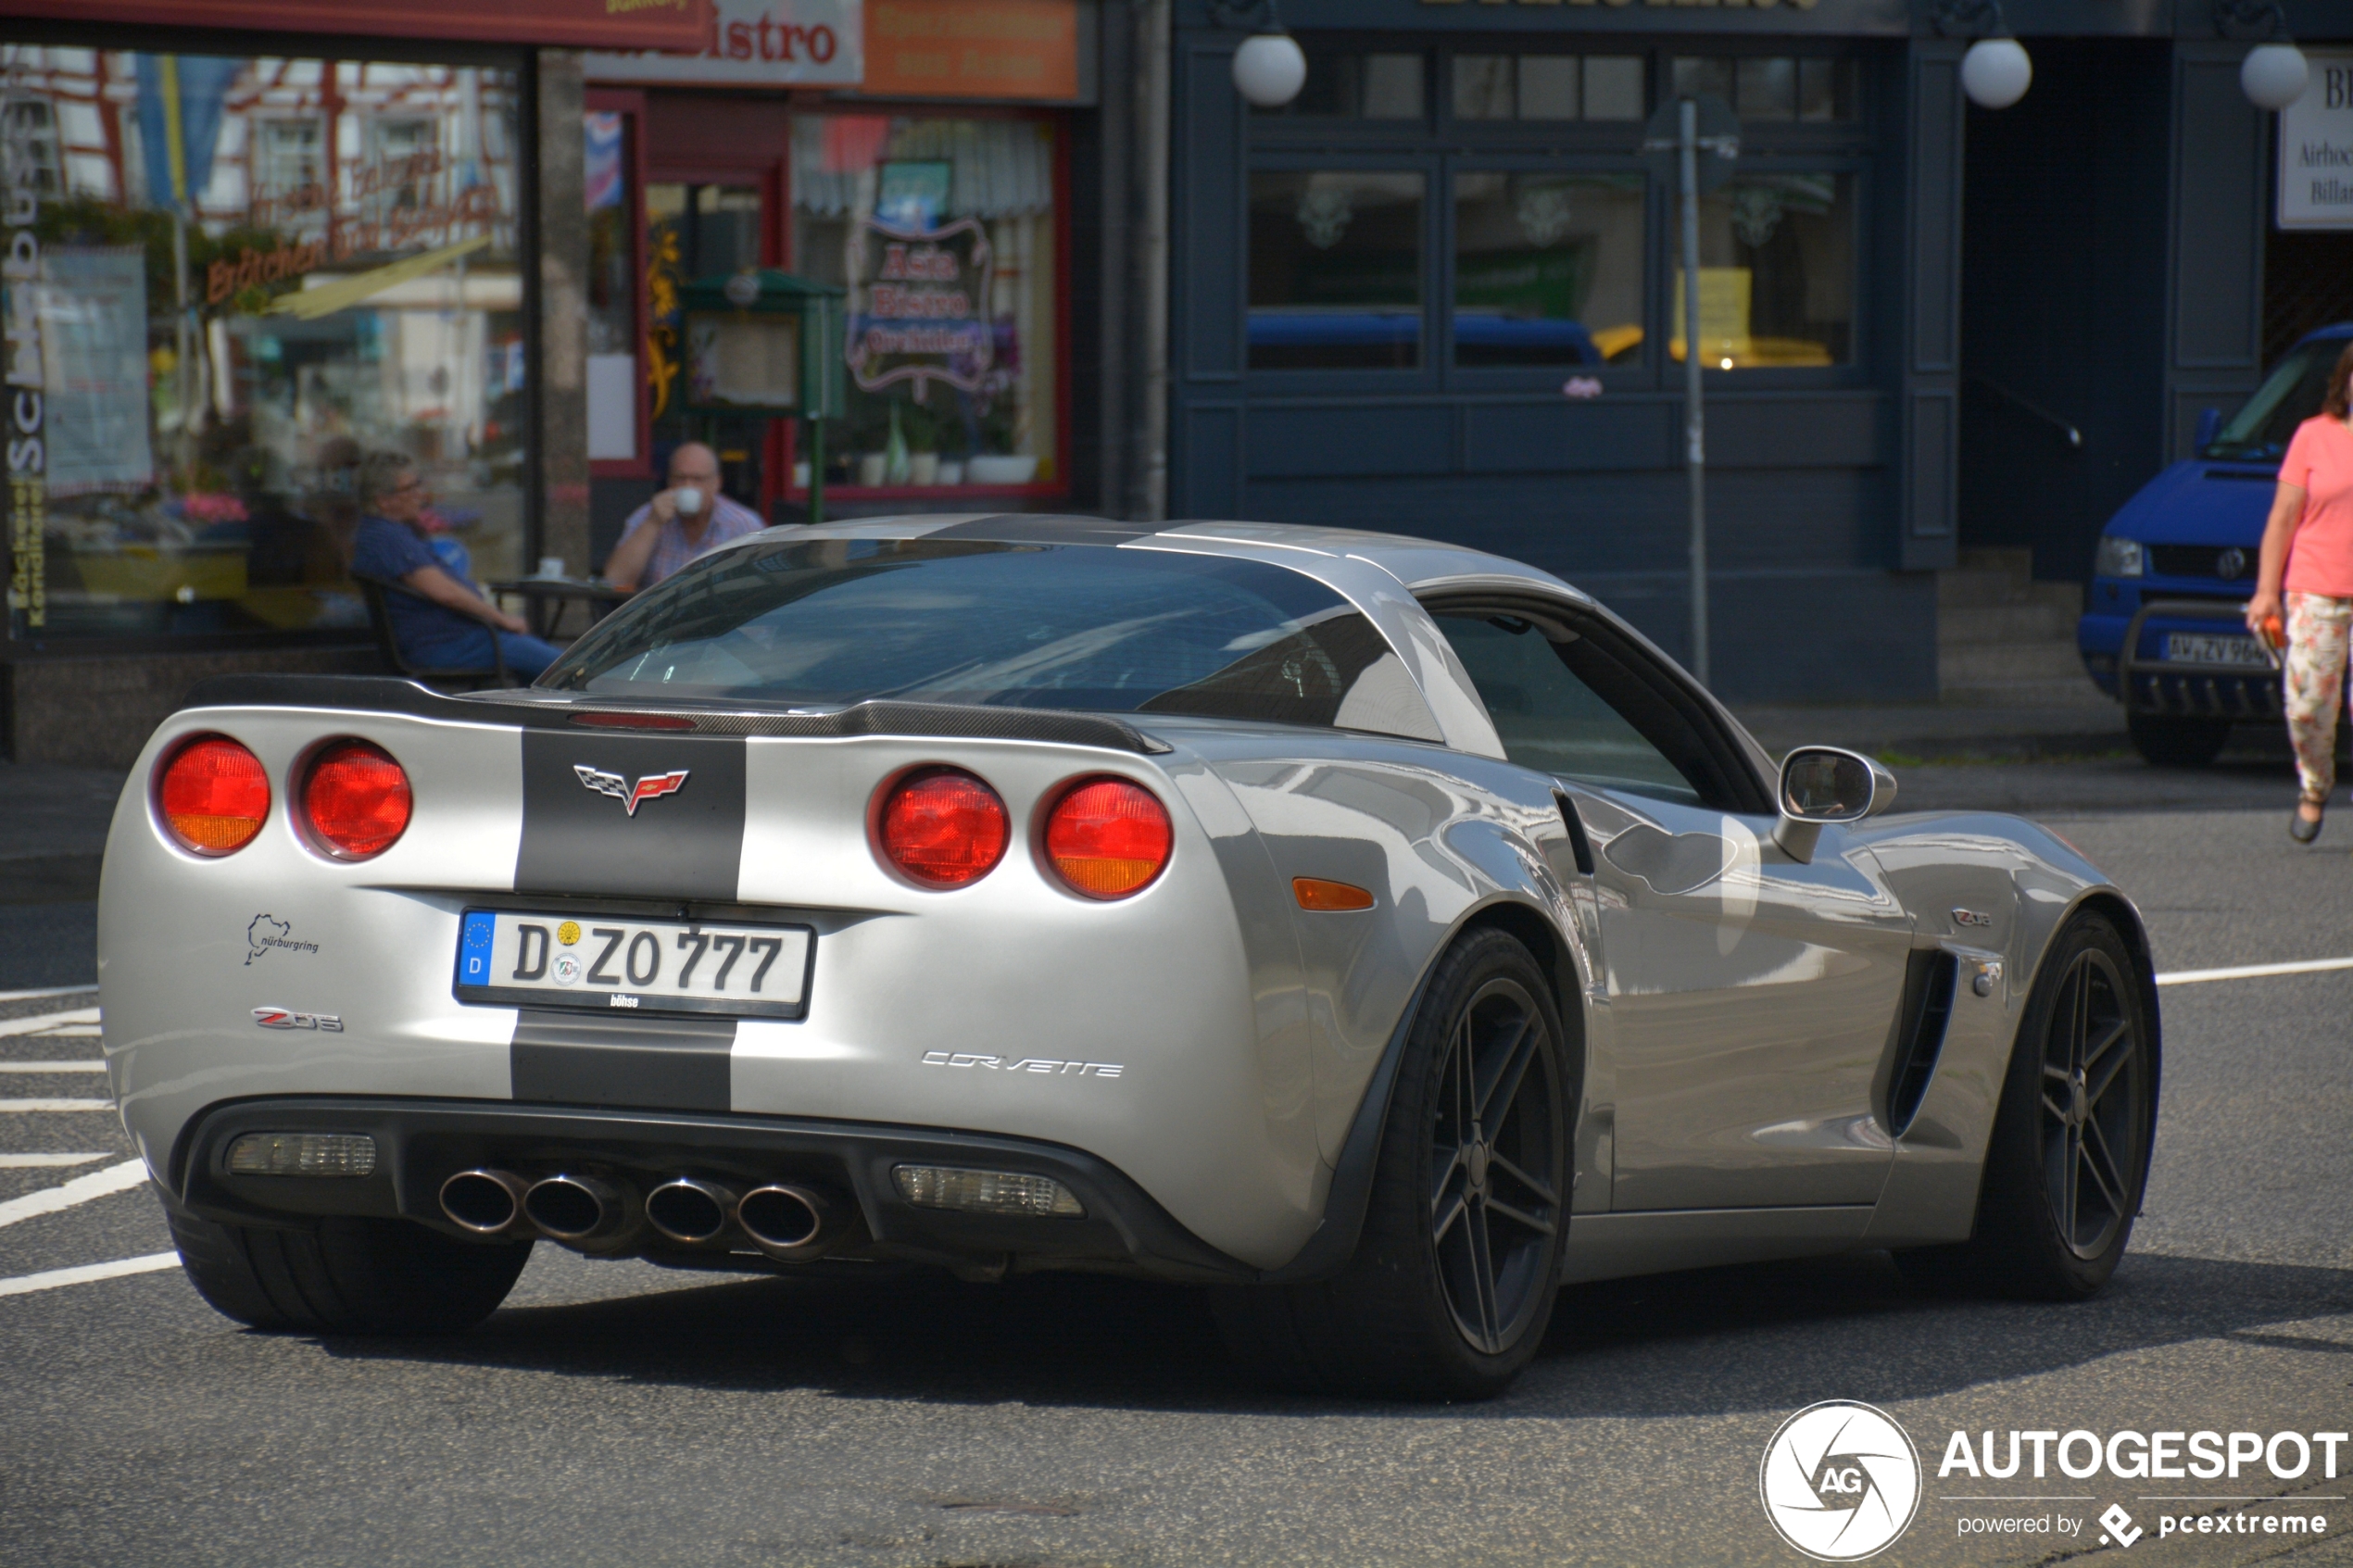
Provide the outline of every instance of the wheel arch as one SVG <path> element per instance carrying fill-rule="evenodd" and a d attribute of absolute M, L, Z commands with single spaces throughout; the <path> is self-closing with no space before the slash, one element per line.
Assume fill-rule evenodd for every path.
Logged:
<path fill-rule="evenodd" d="M 1572 947 L 1546 911 L 1526 896 L 1502 890 L 1466 909 L 1429 948 L 1359 1104 L 1334 1168 L 1320 1224 L 1291 1261 L 1261 1275 L 1261 1284 L 1302 1284 L 1329 1277 L 1347 1264 L 1358 1244 L 1397 1074 L 1408 1035 L 1440 962 L 1466 936 L 1478 930 L 1497 930 L 1522 943 L 1546 975 L 1564 1031 L 1566 1127 L 1574 1146 L 1588 1056 L 1580 976 Z"/>

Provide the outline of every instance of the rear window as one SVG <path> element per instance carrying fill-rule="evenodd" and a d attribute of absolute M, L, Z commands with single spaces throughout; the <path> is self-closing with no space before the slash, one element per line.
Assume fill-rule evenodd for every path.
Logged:
<path fill-rule="evenodd" d="M 2289 354 L 2200 455 L 2215 460 L 2271 460 L 2282 458 L 2299 423 L 2321 412 L 2330 373 L 2345 345 L 2341 339 L 2310 344 Z"/>
<path fill-rule="evenodd" d="M 1150 549 L 942 540 L 813 539 L 753 545 L 706 558 L 646 593 L 582 638 L 538 683 L 543 687 L 618 696 L 749 699 L 822 709 L 874 698 L 1139 713 L 1174 713 L 1365 730 L 1438 739 L 1438 728 L 1398 658 L 1365 617 L 1315 578 L 1265 563 Z"/>

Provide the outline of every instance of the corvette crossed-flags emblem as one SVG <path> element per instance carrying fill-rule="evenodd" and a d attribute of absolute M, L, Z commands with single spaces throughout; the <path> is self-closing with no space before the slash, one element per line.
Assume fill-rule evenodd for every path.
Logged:
<path fill-rule="evenodd" d="M 574 767 L 575 774 L 586 789 L 622 800 L 628 814 L 633 818 L 639 805 L 648 800 L 677 792 L 687 780 L 689 770 L 683 770 L 640 777 L 633 784 L 621 775 L 602 771 L 583 763 Z"/>

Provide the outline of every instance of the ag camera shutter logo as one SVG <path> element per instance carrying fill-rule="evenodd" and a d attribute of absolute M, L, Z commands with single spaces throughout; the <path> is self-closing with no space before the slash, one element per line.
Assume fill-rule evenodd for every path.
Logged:
<path fill-rule="evenodd" d="M 1830 1400 L 1808 1406 L 1785 1421 L 1768 1444 L 1760 1469 L 1760 1497 L 1769 1523 L 1789 1546 L 1819 1562 L 1854 1562 L 1875 1555 L 1897 1539 L 1914 1520 L 1921 1499 L 1922 1474 L 1916 1448 L 1900 1425 L 1878 1409 L 1856 1401 Z"/>

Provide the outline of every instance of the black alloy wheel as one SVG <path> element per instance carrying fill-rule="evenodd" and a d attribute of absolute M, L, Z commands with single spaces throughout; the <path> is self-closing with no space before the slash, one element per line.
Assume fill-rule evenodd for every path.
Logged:
<path fill-rule="evenodd" d="M 1485 1355 L 1500 1354 L 1517 1340 L 1550 1289 L 1545 1271 L 1561 1217 L 1556 1186 L 1538 1173 L 1554 1172 L 1559 1130 L 1551 1110 L 1557 1099 L 1548 1025 L 1534 998 L 1516 979 L 1499 976 L 1487 982 L 1462 1010 L 1449 1039 L 1430 1117 L 1433 1185 L 1429 1234 L 1441 1284 L 1456 1326 L 1467 1343 Z"/>
<path fill-rule="evenodd" d="M 2122 1260 L 2149 1172 L 2158 1099 L 2161 1051 L 2153 983 L 2145 952 L 2128 944 L 2113 918 L 2095 909 L 2078 912 L 2051 938 L 2022 1012 L 1987 1145 L 1972 1236 L 1965 1242 L 1898 1250 L 1895 1259 L 1909 1277 L 1941 1291 L 2059 1301 L 2084 1299 L 2097 1291 Z"/>
<path fill-rule="evenodd" d="M 2105 1254 L 2138 1206 L 2138 1175 L 2145 1162 L 2141 1142 L 2147 1121 L 2145 1085 L 2134 1009 L 2128 1002 L 2128 982 L 2108 952 L 2091 947 L 2075 954 L 2062 977 L 2044 1043 L 2039 1125 L 2046 1199 L 2059 1237 L 2076 1258 L 2089 1261 Z"/>
<path fill-rule="evenodd" d="M 1552 1315 L 1567 1217 L 1578 1040 L 1565 1030 L 1546 971 L 1520 940 L 1495 927 L 1471 928 L 1434 963 L 1405 1031 L 1387 1099 L 1367 1099 L 1381 1115 L 1381 1136 L 1353 1253 L 1333 1276 L 1306 1284 L 1222 1287 L 1211 1298 L 1227 1349 L 1258 1378 L 1290 1388 L 1416 1399 L 1479 1399 L 1501 1394 L 1537 1354 Z"/>

